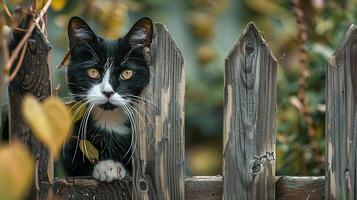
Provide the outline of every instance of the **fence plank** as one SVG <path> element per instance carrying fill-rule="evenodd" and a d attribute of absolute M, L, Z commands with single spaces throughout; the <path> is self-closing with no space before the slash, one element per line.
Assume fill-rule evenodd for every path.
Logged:
<path fill-rule="evenodd" d="M 30 94 L 41 100 L 51 95 L 51 90 L 50 71 L 48 63 L 48 58 L 51 47 L 42 32 L 35 28 L 28 42 L 28 45 L 22 65 L 15 79 L 9 84 L 10 120 L 10 141 L 18 140 L 27 145 L 31 151 L 36 163 L 36 170 L 37 170 L 34 184 L 30 199 L 51 199 L 50 185 L 53 181 L 53 160 L 51 159 L 47 150 L 30 132 L 29 128 L 22 117 L 21 105 L 24 95 Z M 10 51 L 22 37 L 21 33 L 14 34 L 14 41 L 11 45 Z M 25 29 L 27 27 L 21 27 Z M 31 19 L 32 17 L 27 18 Z"/>
<path fill-rule="evenodd" d="M 348 31 L 343 41 L 329 60 L 327 67 L 327 79 L 326 83 L 327 87 L 326 94 L 326 161 L 326 199 L 357 199 L 357 170 L 356 166 L 357 158 L 357 105 L 357 27 L 353 24 Z"/>
<path fill-rule="evenodd" d="M 240 38 L 236 43 L 226 59 L 225 74 L 224 128 L 224 139 L 223 144 L 224 164 L 223 168 L 224 182 L 223 196 L 225 200 L 264 199 L 274 199 L 275 164 L 274 160 L 269 161 L 264 158 L 260 160 L 254 157 L 261 157 L 268 152 L 275 154 L 275 123 L 276 101 L 276 84 L 277 62 L 270 49 L 256 27 L 253 23 L 249 23 Z M 260 169 L 260 161 L 262 162 L 262 168 Z"/>
<path fill-rule="evenodd" d="M 183 58 L 180 52 L 169 33 L 161 23 L 155 25 L 156 29 L 151 50 L 151 58 L 150 71 L 151 75 L 150 82 L 141 96 L 149 101 L 140 101 L 140 105 L 146 114 L 135 118 L 145 120 L 139 123 L 137 128 L 136 141 L 137 142 L 134 155 L 134 169 L 133 173 L 134 179 L 133 190 L 134 199 L 176 199 L 174 200 L 184 199 L 184 98 L 185 82 L 183 66 Z"/>

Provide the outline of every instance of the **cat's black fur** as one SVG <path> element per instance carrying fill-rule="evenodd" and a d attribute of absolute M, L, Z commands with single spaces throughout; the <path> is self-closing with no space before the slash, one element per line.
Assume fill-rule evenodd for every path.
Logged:
<path fill-rule="evenodd" d="M 116 40 L 108 40 L 96 35 L 87 24 L 80 17 L 74 17 L 69 21 L 68 32 L 70 47 L 70 61 L 67 72 L 68 82 L 68 86 L 76 101 L 83 100 L 82 94 L 86 93 L 92 85 L 101 82 L 103 76 L 96 80 L 88 77 L 87 72 L 89 68 L 94 67 L 102 74 L 105 70 L 105 64 L 108 58 L 113 58 L 114 67 L 110 75 L 110 83 L 117 94 L 129 94 L 138 96 L 149 81 L 150 74 L 146 57 L 144 48 L 149 48 L 152 40 L 152 21 L 148 18 L 143 18 L 138 21 L 124 37 Z M 132 138 L 131 134 L 127 135 L 119 135 L 98 127 L 94 125 L 93 117 L 89 117 L 87 125 L 87 131 L 86 138 L 97 148 L 100 153 L 99 160 L 112 160 L 121 162 L 129 172 L 131 171 L 130 152 L 128 153 Z M 72 138 L 66 143 L 61 159 L 64 167 L 68 174 L 72 176 L 82 176 L 91 175 L 94 165 L 84 155 L 79 149 L 76 138 L 78 135 L 81 120 L 75 124 Z M 125 69 L 131 69 L 136 73 L 132 79 L 123 81 L 119 78 L 120 72 Z M 116 107 L 108 103 L 100 106 L 104 111 L 113 109 Z M 130 122 L 125 123 L 130 129 Z"/>

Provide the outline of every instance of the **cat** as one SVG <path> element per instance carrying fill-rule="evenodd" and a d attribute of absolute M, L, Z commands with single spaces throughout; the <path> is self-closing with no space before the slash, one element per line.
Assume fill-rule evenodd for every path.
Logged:
<path fill-rule="evenodd" d="M 86 106 L 86 110 L 82 118 L 74 124 L 74 130 L 71 137 L 64 146 L 61 158 L 62 165 L 69 176 L 92 176 L 99 181 L 108 182 L 121 179 L 131 172 L 131 164 L 130 159 L 132 154 L 131 149 L 133 148 L 132 123 L 134 111 L 134 106 L 140 98 L 140 94 L 149 81 L 150 73 L 148 65 L 149 52 L 153 35 L 153 25 L 151 19 L 146 17 L 137 21 L 125 36 L 116 40 L 107 40 L 97 35 L 84 20 L 76 16 L 71 18 L 68 24 L 69 51 L 70 59 L 67 70 L 68 87 L 74 100 L 81 106 Z M 99 160 L 94 164 L 79 148 L 79 141 L 84 139 L 88 141 L 99 151 Z M 79 114 L 77 109 L 73 115 Z"/>

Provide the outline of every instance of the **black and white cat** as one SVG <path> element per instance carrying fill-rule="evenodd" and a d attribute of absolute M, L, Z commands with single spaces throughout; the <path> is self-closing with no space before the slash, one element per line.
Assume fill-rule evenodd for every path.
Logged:
<path fill-rule="evenodd" d="M 150 74 L 148 66 L 148 52 L 152 42 L 153 28 L 152 21 L 148 18 L 143 18 L 136 22 L 127 34 L 122 38 L 115 40 L 106 40 L 96 35 L 84 20 L 78 17 L 74 17 L 69 21 L 68 32 L 70 48 L 70 60 L 67 73 L 68 85 L 74 100 L 87 107 L 85 113 L 81 120 L 75 123 L 75 127 L 71 139 L 65 144 L 61 160 L 69 176 L 82 176 L 91 175 L 97 180 L 109 182 L 123 178 L 131 169 L 131 162 L 130 162 L 132 143 L 131 122 L 133 113 L 138 111 L 133 110 L 141 92 L 149 80 Z M 78 144 L 80 139 L 85 139 L 92 143 L 99 151 L 99 161 L 94 164 L 79 150 Z"/>

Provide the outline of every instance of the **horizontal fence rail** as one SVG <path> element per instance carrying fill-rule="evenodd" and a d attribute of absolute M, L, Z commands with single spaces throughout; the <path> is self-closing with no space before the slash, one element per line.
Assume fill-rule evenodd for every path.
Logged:
<path fill-rule="evenodd" d="M 97 182 L 89 177 L 85 178 L 86 177 L 78 178 L 69 177 L 64 179 L 56 178 L 54 184 L 54 189 L 56 196 L 66 197 L 66 199 L 80 199 L 84 198 L 93 199 L 105 199 L 109 200 L 116 199 L 122 199 L 129 200 L 130 194 L 126 193 L 131 187 L 131 179 L 127 179 L 123 181 L 117 181 L 110 184 Z M 325 197 L 324 189 L 325 191 L 325 180 L 323 176 L 317 177 L 308 177 L 278 176 L 275 180 L 275 188 L 273 189 L 277 200 L 323 200 Z M 223 181 L 221 176 L 196 176 L 192 177 L 188 177 L 184 179 L 185 199 L 188 200 L 222 200 Z"/>

